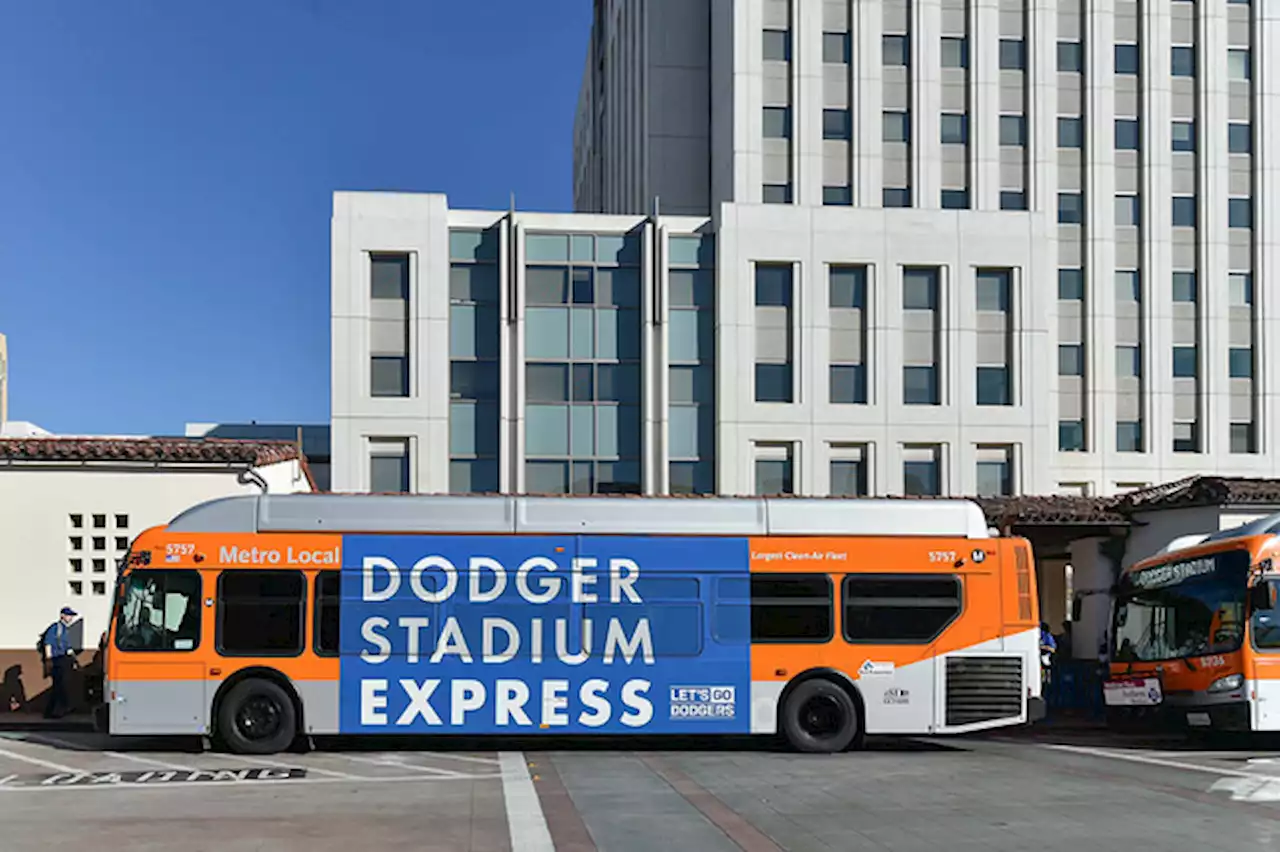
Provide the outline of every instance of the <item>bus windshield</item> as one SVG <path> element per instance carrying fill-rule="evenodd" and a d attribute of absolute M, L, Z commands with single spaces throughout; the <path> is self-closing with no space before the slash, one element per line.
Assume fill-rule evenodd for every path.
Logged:
<path fill-rule="evenodd" d="M 1122 578 L 1116 603 L 1112 659 L 1118 662 L 1152 662 L 1231 652 L 1240 648 L 1243 640 L 1245 599 L 1250 556 L 1246 550 L 1234 550 L 1177 562 L 1166 563 L 1127 574 Z"/>

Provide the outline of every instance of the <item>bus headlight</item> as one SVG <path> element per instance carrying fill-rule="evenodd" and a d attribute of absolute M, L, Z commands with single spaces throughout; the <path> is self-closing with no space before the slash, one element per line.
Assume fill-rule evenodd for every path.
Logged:
<path fill-rule="evenodd" d="M 1242 674 L 1232 674 L 1215 680 L 1208 688 L 1208 692 L 1213 693 L 1227 692 L 1239 689 L 1243 686 L 1244 680 Z"/>

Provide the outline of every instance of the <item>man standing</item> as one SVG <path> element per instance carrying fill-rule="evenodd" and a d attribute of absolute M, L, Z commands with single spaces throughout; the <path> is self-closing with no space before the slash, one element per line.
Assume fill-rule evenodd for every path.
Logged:
<path fill-rule="evenodd" d="M 52 682 L 51 693 L 44 712 L 45 718 L 59 718 L 66 715 L 71 709 L 71 705 L 68 687 L 69 676 L 75 662 L 75 652 L 71 645 L 69 633 L 69 628 L 79 613 L 68 607 L 62 607 L 59 619 L 46 629 L 43 639 L 43 649 Z"/>

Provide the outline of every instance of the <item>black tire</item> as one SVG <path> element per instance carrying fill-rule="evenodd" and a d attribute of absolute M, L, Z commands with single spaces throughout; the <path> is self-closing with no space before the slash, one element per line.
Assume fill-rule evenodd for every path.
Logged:
<path fill-rule="evenodd" d="M 270 680 L 250 678 L 235 685 L 225 696 L 220 705 L 216 730 L 218 738 L 228 751 L 239 754 L 274 754 L 288 750 L 294 742 L 297 735 L 297 712 L 292 698 L 285 689 Z"/>
<path fill-rule="evenodd" d="M 860 735 L 861 723 L 856 703 L 844 689 L 827 679 L 815 678 L 801 683 L 791 690 L 781 709 L 781 729 L 789 744 L 796 750 L 811 753 L 836 753 L 846 750 Z"/>

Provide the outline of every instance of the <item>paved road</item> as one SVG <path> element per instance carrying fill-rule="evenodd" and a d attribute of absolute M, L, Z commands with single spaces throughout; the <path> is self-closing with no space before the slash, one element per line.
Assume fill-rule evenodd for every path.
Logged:
<path fill-rule="evenodd" d="M 661 848 L 758 852 L 862 849 L 898 852 L 1122 849 L 1172 851 L 1230 847 L 1280 849 L 1280 749 L 1236 748 L 1203 751 L 1161 741 L 1119 743 L 1096 737 L 990 737 L 940 742 L 908 740 L 873 743 L 867 752 L 830 756 L 791 755 L 750 740 L 696 745 L 671 743 L 520 741 L 477 749 L 480 743 L 384 742 L 325 744 L 315 752 L 260 759 L 210 753 L 186 740 L 123 741 L 86 733 L 10 733 L 0 735 L 0 818 L 5 852 L 82 848 L 289 850 L 358 852 L 380 850 L 646 850 Z"/>

